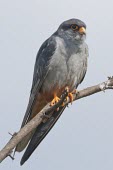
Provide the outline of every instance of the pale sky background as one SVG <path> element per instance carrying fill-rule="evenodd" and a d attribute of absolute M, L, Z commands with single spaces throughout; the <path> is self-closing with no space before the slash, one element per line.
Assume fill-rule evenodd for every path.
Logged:
<path fill-rule="evenodd" d="M 84 81 L 79 88 L 80 89 L 97 84 L 105 80 L 109 76 L 113 75 L 113 1 L 109 0 L 105 1 L 101 0 L 83 0 L 79 1 L 75 0 L 19 0 L 0 0 L 0 116 L 0 149 L 4 146 L 10 138 L 8 131 L 12 133 L 19 130 L 27 105 L 32 81 L 33 69 L 37 52 L 40 46 L 43 42 L 46 39 L 58 28 L 59 24 L 65 20 L 72 18 L 78 18 L 84 21 L 87 25 L 87 43 L 89 47 L 89 54 L 88 71 Z M 99 93 L 90 97 L 85 98 L 73 103 L 64 113 L 52 130 L 43 141 L 25 164 L 21 167 L 19 163 L 23 153 L 17 153 L 13 162 L 9 157 L 0 165 L 0 170 L 29 170 L 33 169 L 42 170 L 67 170 L 71 169 L 80 170 L 113 170 L 113 91 L 108 90 L 106 93 Z"/>

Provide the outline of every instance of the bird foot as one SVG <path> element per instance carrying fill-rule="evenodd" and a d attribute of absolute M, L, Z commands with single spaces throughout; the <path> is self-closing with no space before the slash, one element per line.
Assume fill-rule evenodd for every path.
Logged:
<path fill-rule="evenodd" d="M 70 100 L 70 101 L 72 105 L 73 99 L 73 93 L 68 93 L 68 96 Z"/>
<path fill-rule="evenodd" d="M 74 99 L 73 94 L 77 94 L 78 93 L 76 89 L 75 89 L 71 92 L 69 92 L 67 98 L 66 96 L 66 100 L 67 102 L 69 97 L 70 101 L 71 105 Z"/>
<path fill-rule="evenodd" d="M 52 106 L 59 102 L 60 100 L 60 98 L 56 96 L 55 96 L 53 100 L 51 101 L 50 106 Z"/>

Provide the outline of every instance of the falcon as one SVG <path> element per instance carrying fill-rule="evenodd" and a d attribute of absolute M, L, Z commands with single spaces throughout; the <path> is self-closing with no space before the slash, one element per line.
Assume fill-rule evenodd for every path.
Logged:
<path fill-rule="evenodd" d="M 77 89 L 78 85 L 82 82 L 85 76 L 87 69 L 88 47 L 85 42 L 86 36 L 86 24 L 78 19 L 69 19 L 71 20 L 64 21 L 59 27 L 56 32 L 51 35 L 42 45 L 39 50 L 37 55 L 34 70 L 33 81 L 29 101 L 28 106 L 22 123 L 21 128 L 25 125 L 37 114 L 42 110 L 44 106 L 50 102 L 52 106 L 59 101 L 63 91 L 67 88 L 69 89 L 69 96 L 72 102 L 73 96 L 72 92 Z M 25 137 L 22 140 L 17 146 L 16 149 L 17 152 L 21 152 L 27 145 L 27 148 L 21 160 L 20 164 L 23 165 L 31 155 L 36 148 L 48 133 L 56 122 L 66 107 L 65 105 L 58 109 L 53 112 L 50 117 L 44 121 L 34 130 Z"/>

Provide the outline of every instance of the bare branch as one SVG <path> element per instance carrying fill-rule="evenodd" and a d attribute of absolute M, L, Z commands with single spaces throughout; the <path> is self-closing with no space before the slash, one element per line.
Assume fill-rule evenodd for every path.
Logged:
<path fill-rule="evenodd" d="M 22 139 L 29 133 L 39 125 L 45 117 L 46 115 L 46 119 L 48 117 L 49 113 L 53 111 L 60 106 L 64 101 L 64 104 L 66 104 L 70 103 L 70 101 L 69 97 L 67 101 L 65 101 L 65 96 L 66 98 L 67 94 L 65 91 L 62 95 L 61 99 L 55 106 L 51 107 L 50 108 L 50 103 L 47 104 L 34 118 L 21 129 L 20 130 L 19 132 L 14 135 L 6 145 L 0 152 L 0 162 L 2 162 L 6 157 L 10 155 L 11 152 Z M 77 100 L 81 98 L 86 97 L 95 93 L 97 93 L 101 91 L 104 91 L 108 89 L 113 89 L 113 77 L 108 77 L 108 80 L 104 82 L 94 86 L 90 87 L 87 88 L 80 91 L 76 94 L 74 94 L 74 100 Z"/>

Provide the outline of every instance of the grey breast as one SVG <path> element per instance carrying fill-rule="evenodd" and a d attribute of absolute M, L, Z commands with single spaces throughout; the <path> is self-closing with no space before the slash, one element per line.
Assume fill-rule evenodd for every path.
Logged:
<path fill-rule="evenodd" d="M 56 44 L 56 48 L 55 52 L 51 58 L 49 66 L 49 71 L 44 83 L 43 88 L 44 91 L 48 90 L 48 91 L 55 87 L 57 84 L 59 88 L 61 88 L 65 86 L 72 86 L 72 89 L 78 86 L 82 80 L 86 72 L 87 66 L 87 53 L 86 48 L 87 50 L 87 45 L 84 43 L 77 47 L 73 50 L 68 49 L 65 45 L 65 41 L 61 38 L 59 37 L 55 37 Z"/>

